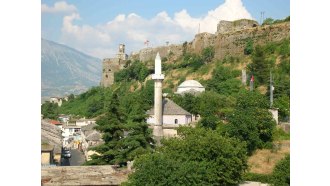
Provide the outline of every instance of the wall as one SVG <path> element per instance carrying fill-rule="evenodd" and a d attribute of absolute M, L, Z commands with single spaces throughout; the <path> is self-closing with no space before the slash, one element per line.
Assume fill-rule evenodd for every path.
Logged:
<path fill-rule="evenodd" d="M 271 41 L 279 41 L 286 38 L 290 38 L 290 22 L 287 22 L 270 25 L 260 26 L 254 27 L 244 22 L 237 24 L 242 26 L 235 27 L 234 26 L 232 30 L 228 29 L 224 32 L 219 32 L 215 34 L 205 33 L 201 33 L 196 35 L 193 41 L 187 43 L 186 48 L 187 48 L 187 52 L 191 52 L 200 54 L 204 48 L 209 46 L 213 46 L 215 50 L 215 58 L 220 60 L 228 56 L 244 56 L 244 49 L 248 38 L 249 39 L 253 39 L 254 45 L 258 44 L 262 45 L 267 43 Z M 182 55 L 183 49 L 183 44 L 179 44 L 177 45 L 164 46 L 153 48 L 147 48 L 143 49 L 138 52 L 131 55 L 129 59 L 137 59 L 144 62 L 153 61 L 158 51 L 162 58 L 167 57 L 167 59 L 171 50 L 173 54 L 172 59 L 176 59 Z"/>
<path fill-rule="evenodd" d="M 109 59 L 111 58 L 105 58 L 102 63 L 103 67 L 102 71 L 101 86 L 106 87 L 108 87 L 114 83 L 114 73 L 119 71 L 119 70 L 123 69 L 124 64 L 125 66 L 125 61 L 120 59 L 115 58 Z"/>
<path fill-rule="evenodd" d="M 67 166 L 45 167 L 41 167 L 41 182 L 43 186 L 60 185 L 68 185 L 72 186 L 77 185 L 119 185 L 123 182 L 127 180 L 128 171 L 122 171 L 116 170 L 113 166 L 109 165 L 105 165 L 101 166 Z"/>
<path fill-rule="evenodd" d="M 175 119 L 178 119 L 178 124 L 187 124 L 192 122 L 192 119 L 190 115 L 163 115 L 163 124 L 175 124 Z M 155 122 L 155 120 L 154 115 L 150 115 L 152 116 L 147 118 L 147 123 L 150 124 L 154 124 Z"/>
<path fill-rule="evenodd" d="M 44 165 L 48 165 L 52 163 L 51 160 L 51 152 L 42 152 L 41 155 L 41 164 Z"/>

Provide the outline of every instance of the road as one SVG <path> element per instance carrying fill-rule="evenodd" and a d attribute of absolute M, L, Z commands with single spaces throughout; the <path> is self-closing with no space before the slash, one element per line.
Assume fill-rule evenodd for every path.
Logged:
<path fill-rule="evenodd" d="M 85 158 L 83 153 L 80 151 L 76 149 L 71 149 L 71 158 L 61 158 L 61 166 L 79 166 L 83 163 L 85 162 Z"/>

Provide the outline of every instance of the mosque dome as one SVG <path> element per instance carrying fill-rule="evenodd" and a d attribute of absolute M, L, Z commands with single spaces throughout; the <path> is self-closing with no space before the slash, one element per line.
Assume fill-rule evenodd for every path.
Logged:
<path fill-rule="evenodd" d="M 205 89 L 198 81 L 194 80 L 187 80 L 185 81 L 178 86 L 177 92 L 178 94 L 191 93 L 195 94 L 196 93 L 204 92 L 205 90 Z"/>

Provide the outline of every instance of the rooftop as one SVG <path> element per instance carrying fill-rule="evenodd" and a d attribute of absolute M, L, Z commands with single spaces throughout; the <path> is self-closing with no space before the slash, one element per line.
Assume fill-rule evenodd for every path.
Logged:
<path fill-rule="evenodd" d="M 192 114 L 188 112 L 178 105 L 171 100 L 167 98 L 166 98 L 164 99 L 163 100 L 163 115 L 192 115 Z M 153 115 L 154 115 L 154 108 L 152 108 L 146 112 L 148 113 L 146 114 Z"/>

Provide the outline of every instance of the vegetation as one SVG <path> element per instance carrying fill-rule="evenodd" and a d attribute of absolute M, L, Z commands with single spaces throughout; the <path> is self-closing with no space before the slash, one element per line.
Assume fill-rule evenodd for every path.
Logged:
<path fill-rule="evenodd" d="M 57 119 L 59 113 L 58 108 L 59 108 L 57 104 L 58 103 L 52 103 L 48 101 L 43 104 L 42 103 L 41 110 L 41 115 L 42 113 L 44 118 Z"/>
<path fill-rule="evenodd" d="M 115 77 L 114 78 L 115 82 L 128 81 L 134 80 L 143 81 L 150 73 L 150 72 L 146 66 L 142 63 L 139 61 L 134 61 L 129 67 L 124 69 L 120 71 L 115 73 Z"/>
<path fill-rule="evenodd" d="M 254 48 L 253 45 L 253 40 L 252 39 L 248 39 L 248 42 L 247 40 L 246 45 L 244 49 L 244 53 L 245 55 L 249 55 L 252 54 Z"/>
<path fill-rule="evenodd" d="M 242 180 L 260 181 L 280 185 L 289 181 L 288 162 L 280 163 L 272 175 L 267 175 L 247 173 L 247 157 L 259 148 L 272 147 L 273 141 L 290 139 L 290 135 L 281 130 L 275 128 L 275 123 L 269 111 L 269 76 L 271 72 L 275 89 L 273 107 L 279 108 L 280 121 L 287 121 L 290 116 L 290 40 L 283 40 L 279 42 L 270 42 L 262 46 L 258 45 L 254 46 L 252 39 L 248 39 L 244 51 L 245 56 L 232 56 L 228 54 L 222 61 L 214 59 L 215 51 L 213 47 L 204 48 L 200 54 L 189 53 L 187 41 L 183 45 L 183 55 L 173 62 L 172 54 L 163 58 L 165 74 L 169 77 L 165 80 L 167 87 L 163 87 L 164 92 L 168 92 L 172 100 L 189 112 L 202 118 L 195 128 L 180 128 L 178 132 L 181 137 L 163 140 L 161 147 L 155 149 L 151 134 L 145 121 L 147 111 L 153 105 L 154 81 L 145 79 L 153 71 L 148 69 L 146 64 L 138 61 L 130 61 L 126 64 L 127 68 L 115 73 L 115 82 L 110 88 L 94 87 L 86 92 L 75 97 L 71 95 L 69 101 L 63 103 L 61 107 L 48 102 L 42 105 L 42 113 L 44 117 L 56 119 L 59 113 L 70 114 L 88 118 L 97 117 L 95 129 L 101 132 L 104 144 L 91 148 L 99 153 L 99 155 L 93 155 L 91 160 L 84 164 L 89 165 L 117 164 L 124 167 L 127 161 L 134 160 L 135 172 L 129 176 L 129 180 L 124 185 L 236 185 Z M 177 85 L 190 78 L 203 75 L 202 83 L 207 91 L 197 95 L 188 94 L 180 95 L 173 95 L 173 91 Z M 248 74 L 255 76 L 255 87 L 266 87 L 263 91 L 255 90 L 251 93 L 241 82 L 241 68 L 247 65 Z M 277 20 L 268 20 L 269 24 L 274 24 Z"/>
<path fill-rule="evenodd" d="M 245 145 L 237 140 L 235 139 L 223 137 L 216 132 L 208 129 L 183 127 L 179 129 L 179 133 L 182 138 L 172 138 L 163 141 L 163 146 L 155 152 L 144 155 L 134 161 L 135 172 L 129 175 L 129 181 L 123 185 L 233 185 L 237 184 L 242 180 L 242 176 L 247 167 L 247 159 Z"/>
<path fill-rule="evenodd" d="M 275 186 L 286 186 L 290 185 L 290 155 L 287 155 L 284 159 L 278 162 L 275 167 L 272 174 L 272 179 L 271 183 Z"/>
<path fill-rule="evenodd" d="M 264 96 L 256 92 L 242 91 L 237 99 L 236 109 L 233 113 L 228 119 L 229 123 L 226 127 L 226 131 L 230 137 L 235 137 L 247 143 L 248 154 L 252 154 L 257 148 L 261 148 L 273 141 L 273 133 L 275 129 L 275 122 L 272 117 L 270 112 L 267 109 L 267 102 L 264 97 Z"/>
<path fill-rule="evenodd" d="M 97 120 L 95 129 L 99 130 L 103 134 L 102 137 L 104 144 L 91 148 L 101 155 L 93 155 L 91 160 L 86 162 L 87 165 L 96 165 L 109 164 L 126 165 L 127 161 L 131 161 L 136 157 L 149 151 L 153 148 L 153 141 L 151 137 L 151 132 L 144 120 L 145 116 L 145 112 L 143 109 L 142 102 L 136 99 L 138 95 L 133 93 L 133 95 L 127 96 L 119 100 L 117 92 L 113 92 L 108 106 L 106 114 Z"/>

